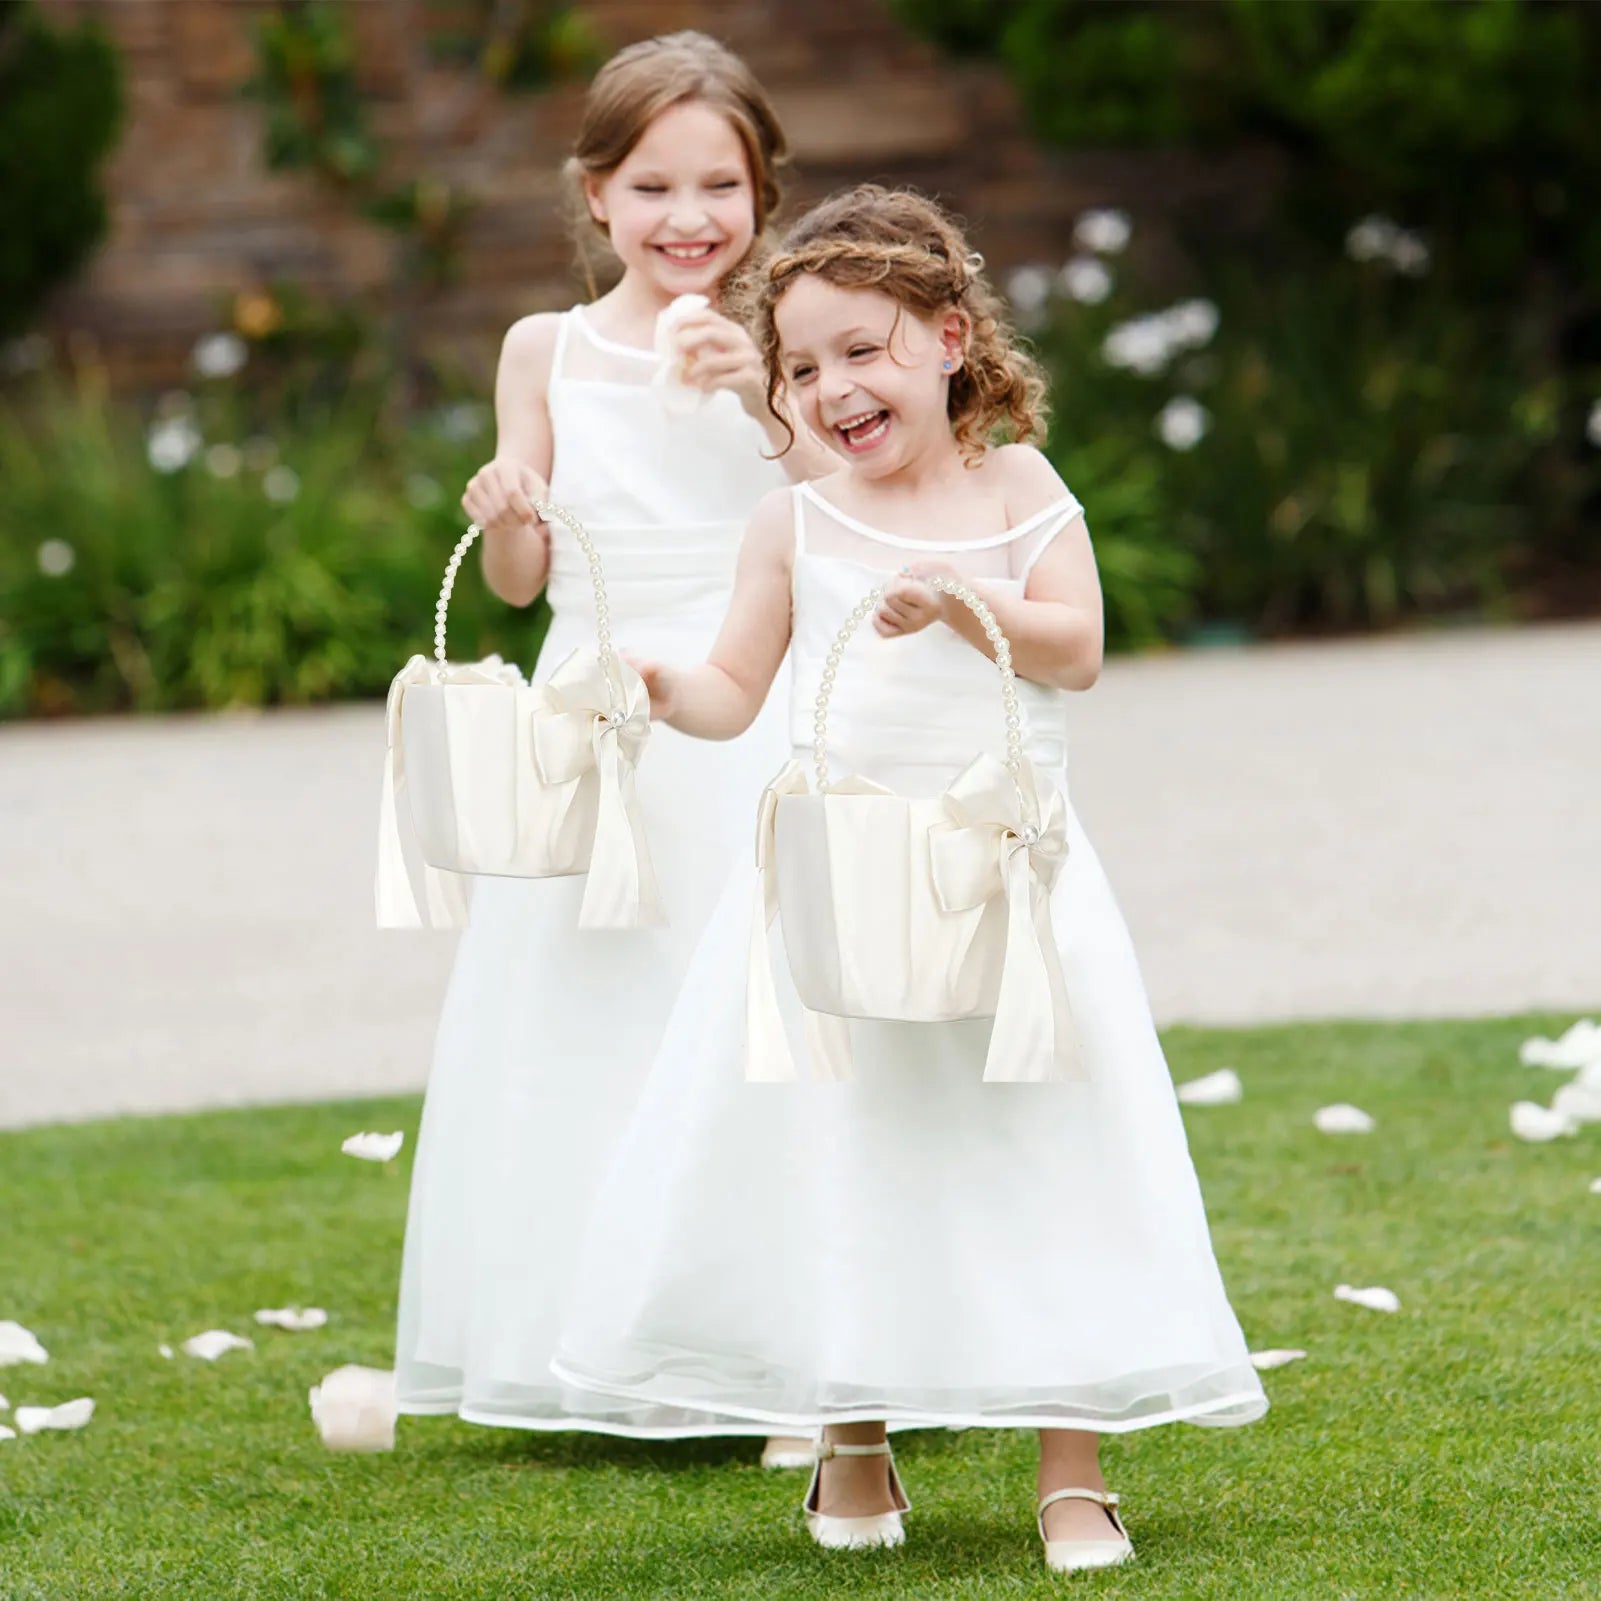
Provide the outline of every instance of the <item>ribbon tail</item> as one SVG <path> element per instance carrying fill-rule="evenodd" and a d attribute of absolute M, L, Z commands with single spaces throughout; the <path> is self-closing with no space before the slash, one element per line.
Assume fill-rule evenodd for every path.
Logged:
<path fill-rule="evenodd" d="M 398 744 L 392 744 L 386 754 L 379 816 L 377 869 L 375 879 L 375 913 L 378 928 L 416 928 L 447 929 L 464 927 L 467 921 L 467 895 L 461 876 L 436 869 L 424 862 L 404 805 L 405 783 Z"/>
<path fill-rule="evenodd" d="M 768 928 L 776 911 L 776 893 L 768 867 L 759 869 L 749 940 L 746 1006 L 746 1080 L 750 1082 L 796 1082 L 798 1075 L 779 1007 L 772 969 Z"/>
<path fill-rule="evenodd" d="M 1036 906 L 1036 881 L 1025 850 L 1014 850 L 1005 867 L 1008 912 L 1007 941 L 994 1023 L 983 1082 L 1034 1083 L 1086 1077 L 1078 1057 L 1064 981 L 1043 891 L 1038 897 L 1045 907 Z"/>
<path fill-rule="evenodd" d="M 594 755 L 599 776 L 596 827 L 591 862 L 579 915 L 580 929 L 628 929 L 665 924 L 666 920 L 636 794 L 633 765 L 622 757 L 615 732 L 598 728 Z"/>

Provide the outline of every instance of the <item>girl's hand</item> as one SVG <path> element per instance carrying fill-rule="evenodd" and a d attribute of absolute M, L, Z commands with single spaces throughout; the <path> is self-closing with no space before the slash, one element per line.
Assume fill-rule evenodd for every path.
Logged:
<path fill-rule="evenodd" d="M 664 721 L 670 718 L 676 709 L 676 670 L 665 664 L 644 660 L 626 651 L 620 651 L 621 658 L 638 673 L 644 681 L 650 698 L 650 714 L 653 721 Z"/>
<path fill-rule="evenodd" d="M 743 327 L 708 307 L 685 316 L 674 331 L 673 342 L 680 354 L 684 382 L 707 392 L 725 388 L 735 394 L 747 412 L 759 420 L 767 413 L 767 387 L 765 366 L 752 339 Z"/>
<path fill-rule="evenodd" d="M 539 528 L 548 541 L 548 532 L 534 508 L 535 501 L 548 499 L 548 484 L 534 469 L 521 461 L 508 458 L 498 458 L 482 466 L 470 481 L 462 499 L 462 505 L 472 522 L 477 523 L 486 535 L 508 534 L 522 527 Z"/>
<path fill-rule="evenodd" d="M 947 597 L 923 580 L 933 576 L 958 577 L 956 570 L 945 563 L 929 562 L 903 571 L 891 580 L 873 618 L 874 628 L 883 637 L 895 637 L 914 634 L 947 617 Z"/>

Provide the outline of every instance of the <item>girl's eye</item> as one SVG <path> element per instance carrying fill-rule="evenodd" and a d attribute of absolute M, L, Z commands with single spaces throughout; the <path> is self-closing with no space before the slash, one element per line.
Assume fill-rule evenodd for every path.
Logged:
<path fill-rule="evenodd" d="M 716 182 L 710 186 L 713 190 L 726 192 L 739 189 L 741 185 L 739 180 L 730 179 Z"/>
<path fill-rule="evenodd" d="M 809 366 L 797 366 L 791 370 L 791 382 L 800 383 L 812 376 L 814 369 Z"/>
<path fill-rule="evenodd" d="M 636 193 L 647 194 L 660 194 L 665 192 L 665 186 L 660 185 L 640 184 L 635 184 L 633 187 Z"/>
<path fill-rule="evenodd" d="M 869 345 L 859 345 L 850 349 L 848 354 L 852 359 L 870 355 L 875 352 L 876 347 Z"/>

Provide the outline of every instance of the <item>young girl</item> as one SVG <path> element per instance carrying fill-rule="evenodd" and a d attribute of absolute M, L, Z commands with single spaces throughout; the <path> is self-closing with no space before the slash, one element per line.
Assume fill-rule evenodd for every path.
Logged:
<path fill-rule="evenodd" d="M 749 868 L 731 883 L 699 947 L 635 1116 L 597 1200 L 554 1371 L 637 1404 L 703 1408 L 787 1428 L 825 1430 L 805 1512 L 821 1545 L 899 1544 L 906 1501 L 889 1459 L 884 1426 L 985 1425 L 1040 1429 L 1039 1523 L 1051 1568 L 1104 1567 L 1133 1555 L 1098 1466 L 1098 1436 L 1178 1420 L 1241 1425 L 1267 1405 L 1219 1277 L 1181 1120 L 1126 931 L 1090 845 L 1068 808 L 1066 860 L 1050 903 L 1084 1079 L 1030 1084 L 983 1084 L 990 1023 L 852 1023 L 854 1079 L 780 1086 L 747 1082 L 746 979 L 753 891 Z M 730 612 L 707 663 L 691 669 L 645 662 L 655 715 L 688 734 L 729 738 L 757 718 L 788 645 L 793 651 L 792 745 L 809 767 L 819 683 L 832 683 L 827 745 L 834 775 L 860 774 L 902 794 L 938 795 L 979 751 L 1002 745 L 1001 690 L 986 630 L 924 580 L 958 574 L 994 608 L 1016 668 L 1025 754 L 1065 792 L 1067 692 L 1094 684 L 1103 653 L 1100 593 L 1083 512 L 1043 456 L 1027 443 L 987 444 L 999 425 L 1023 442 L 1039 433 L 1041 385 L 956 227 L 927 200 L 868 186 L 825 203 L 798 225 L 761 277 L 754 317 L 772 385 L 840 458 L 833 474 L 764 499 L 746 536 Z M 864 595 L 888 580 L 873 626 L 831 662 L 834 636 Z"/>
<path fill-rule="evenodd" d="M 569 531 L 537 521 L 532 503 L 547 496 L 585 522 L 602 554 L 614 633 L 622 643 L 670 660 L 703 657 L 727 605 L 741 531 L 757 501 L 786 476 L 773 457 L 787 434 L 768 408 L 763 363 L 748 334 L 714 308 L 724 280 L 750 253 L 775 203 L 784 141 L 770 104 L 744 63 L 707 37 L 683 32 L 625 49 L 593 81 L 569 173 L 576 199 L 623 266 L 620 283 L 591 306 L 524 319 L 507 334 L 497 384 L 497 456 L 472 479 L 462 504 L 483 530 L 484 574 L 500 597 L 524 606 L 548 588 L 553 617 L 534 680 L 595 635 L 590 573 Z M 670 927 L 631 933 L 577 933 L 582 880 L 479 879 L 445 1003 L 418 1144 L 403 1262 L 396 1360 L 401 1411 L 457 1413 L 471 1422 L 647 1435 L 761 1431 L 758 1426 L 562 1389 L 548 1367 L 583 1214 L 651 1060 L 679 981 L 746 829 L 746 819 L 786 742 L 778 719 L 765 719 L 736 743 L 709 747 L 657 729 L 638 786 Z M 713 301 L 677 325 L 676 406 L 664 391 L 652 340 L 658 314 L 681 294 Z"/>

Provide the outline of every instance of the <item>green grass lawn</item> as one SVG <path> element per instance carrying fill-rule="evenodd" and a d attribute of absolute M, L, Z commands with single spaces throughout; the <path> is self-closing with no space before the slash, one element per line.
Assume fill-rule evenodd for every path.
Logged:
<path fill-rule="evenodd" d="M 1308 1360 L 1265 1376 L 1274 1409 L 1247 1430 L 1159 1429 L 1109 1442 L 1104 1458 L 1141 1555 L 1131 1570 L 1051 1581 L 1031 1532 L 1032 1438 L 1007 1431 L 903 1435 L 898 1450 L 915 1507 L 902 1551 L 826 1555 L 810 1547 L 797 1512 L 802 1476 L 761 1474 L 752 1441 L 650 1445 L 469 1427 L 453 1419 L 403 1419 L 395 1454 L 344 1458 L 324 1451 L 307 1416 L 306 1389 L 342 1361 L 387 1366 L 416 1099 L 48 1128 L 0 1136 L 0 1314 L 32 1327 L 53 1355 L 49 1366 L 0 1368 L 0 1387 L 15 1406 L 94 1395 L 99 1409 L 86 1431 L 0 1442 L 0 1598 L 321 1598 L 1044 1596 L 1068 1588 L 1113 1598 L 1297 1598 L 1601 1597 L 1601 1199 L 1586 1188 L 1601 1171 L 1601 1128 L 1543 1147 L 1509 1138 L 1506 1108 L 1517 1097 L 1548 1098 L 1562 1076 L 1517 1065 L 1520 1038 L 1564 1021 L 1538 1017 L 1486 1023 L 1173 1031 L 1167 1043 L 1179 1079 L 1233 1064 L 1247 1084 L 1244 1104 L 1186 1113 L 1224 1273 L 1252 1347 L 1305 1346 Z M 257 1347 L 208 1364 L 156 1350 L 213 1325 L 253 1335 Z M 339 1140 L 359 1128 L 407 1129 L 404 1158 L 383 1169 L 339 1155 Z M 1330 1139 L 1310 1126 L 1316 1106 L 1352 1100 L 1379 1118 L 1375 1135 Z M 295 1303 L 329 1307 L 327 1328 L 299 1335 L 251 1326 L 253 1309 Z M 1392 1286 L 1404 1311 L 1388 1317 L 1334 1301 L 1336 1282 Z"/>

